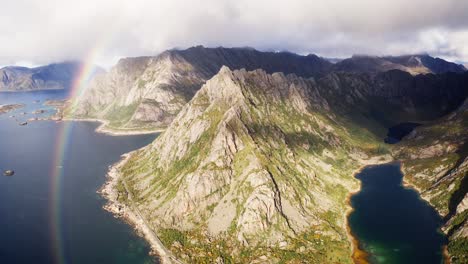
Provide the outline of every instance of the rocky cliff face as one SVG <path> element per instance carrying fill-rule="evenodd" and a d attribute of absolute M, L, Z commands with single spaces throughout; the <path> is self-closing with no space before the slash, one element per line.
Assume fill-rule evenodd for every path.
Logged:
<path fill-rule="evenodd" d="M 181 109 L 193 96 L 207 80 L 217 73 L 223 65 L 236 69 L 244 68 L 250 70 L 261 68 L 270 73 L 275 72 L 295 73 L 300 76 L 320 76 L 326 73 L 332 64 L 314 55 L 302 56 L 290 53 L 260 52 L 252 49 L 236 48 L 213 48 L 195 47 L 185 50 L 169 50 L 155 57 L 135 58 L 129 58 L 121 61 L 108 73 L 95 78 L 91 83 L 86 94 L 75 102 L 66 112 L 68 116 L 79 118 L 97 118 L 111 121 L 108 125 L 110 129 L 150 129 L 167 127 Z M 132 63 L 139 66 L 135 68 L 126 65 Z"/>
<path fill-rule="evenodd" d="M 322 94 L 336 106 L 334 110 L 338 116 L 351 116 L 353 121 L 373 131 L 383 137 L 386 133 L 386 129 L 401 122 L 433 120 L 451 112 L 463 103 L 464 99 L 468 96 L 468 73 L 449 73 L 436 75 L 430 74 L 413 76 L 405 72 L 396 70 L 375 74 L 363 74 L 339 72 L 334 72 L 317 80 L 319 87 L 324 87 Z M 373 123 L 377 123 L 385 131 L 379 131 Z"/>
<path fill-rule="evenodd" d="M 17 67 L 5 67 L 0 70 L 0 91 L 29 91 L 36 90 L 59 89 L 68 89 L 71 85 L 80 67 L 80 63 L 76 62 L 66 62 L 62 63 L 52 64 L 35 68 Z"/>
<path fill-rule="evenodd" d="M 305 259 L 318 263 L 351 263 L 351 253 L 345 226 L 346 196 L 357 187 L 357 181 L 353 177 L 353 171 L 365 163 L 370 155 L 385 154 L 385 149 L 378 143 L 379 139 L 367 130 L 334 113 L 334 102 L 329 103 L 324 94 L 328 87 L 322 87 L 315 81 L 281 73 L 268 74 L 262 70 L 251 71 L 241 70 L 232 71 L 224 66 L 220 72 L 207 82 L 181 111 L 165 132 L 150 145 L 132 155 L 122 170 L 124 184 L 128 187 L 136 204 L 170 250 L 187 262 L 205 263 L 233 259 L 240 263 L 273 262 L 288 259 L 300 260 Z M 125 200 L 128 195 L 122 190 L 121 198 Z M 336 89 L 345 89 L 343 85 L 337 84 Z"/>
<path fill-rule="evenodd" d="M 459 151 L 466 140 L 460 125 L 466 124 L 467 73 L 450 73 L 439 75 L 413 75 L 397 70 L 374 74 L 335 72 L 316 78 L 306 78 L 280 73 L 269 74 L 262 70 L 231 70 L 224 66 L 219 73 L 209 80 L 181 110 L 165 132 L 150 145 L 134 153 L 123 167 L 121 180 L 120 197 L 123 202 L 130 197 L 169 249 L 186 262 L 210 262 L 233 259 L 240 262 L 275 262 L 286 259 L 307 259 L 320 263 L 329 262 L 350 263 L 350 245 L 346 239 L 345 212 L 345 197 L 358 186 L 352 175 L 357 168 L 368 163 L 377 163 L 389 151 L 382 141 L 388 126 L 404 121 L 439 119 L 436 124 L 442 124 L 446 114 L 458 108 L 443 129 L 435 129 L 438 134 L 415 139 L 415 147 L 402 144 L 409 152 L 395 151 L 395 155 L 404 160 L 405 173 L 410 182 L 413 178 L 408 159 L 418 161 L 431 158 L 435 137 L 450 142 L 440 147 L 436 145 L 434 152 L 443 155 Z M 453 171 L 446 179 L 442 189 L 434 188 L 430 195 L 446 204 L 446 212 L 436 203 L 445 215 L 450 213 L 449 197 L 457 197 L 456 208 L 463 213 L 465 204 L 458 186 L 464 174 L 465 163 L 458 159 L 444 169 Z M 447 224 L 446 230 L 461 230 L 459 220 L 464 218 L 448 216 L 452 224 Z M 453 135 L 448 138 L 443 133 L 449 127 L 456 128 Z M 437 197 L 451 192 L 443 192 L 445 187 L 457 194 Z M 452 143 L 455 139 L 459 142 L 456 148 Z"/>
<path fill-rule="evenodd" d="M 108 121 L 108 129 L 115 130 L 127 130 L 162 129 L 167 127 L 181 109 L 204 83 L 218 72 L 223 65 L 236 69 L 252 70 L 262 68 L 268 73 L 281 72 L 286 74 L 293 73 L 301 77 L 322 77 L 333 71 L 341 71 L 374 75 L 378 73 L 396 69 L 414 74 L 421 73 L 462 72 L 464 67 L 425 55 L 421 55 L 394 57 L 381 57 L 358 56 L 333 64 L 314 55 L 301 56 L 296 54 L 285 52 L 262 52 L 247 48 L 206 48 L 199 46 L 183 50 L 170 50 L 154 57 L 129 58 L 122 60 L 108 73 L 95 78 L 90 84 L 84 96 L 76 100 L 65 112 L 68 117 L 79 118 L 95 118 Z M 392 78 L 401 79 L 411 79 L 407 75 L 397 78 L 395 73 Z M 422 87 L 420 83 L 415 86 Z"/>
<path fill-rule="evenodd" d="M 402 160 L 405 179 L 419 190 L 423 198 L 433 205 L 444 218 L 444 223 L 443 231 L 448 235 L 449 241 L 448 249 L 452 259 L 452 263 L 466 263 L 468 259 L 468 170 L 468 149 L 467 145 L 468 139 L 468 99 L 454 112 L 440 119 L 419 127 L 404 139 L 395 149 L 396 156 Z"/>
<path fill-rule="evenodd" d="M 457 64 L 438 58 L 434 58 L 428 55 L 425 54 L 421 55 L 390 56 L 384 57 L 361 55 L 356 55 L 351 58 L 343 60 L 335 64 L 333 68 L 336 71 L 340 71 L 364 73 L 374 73 L 383 72 L 391 70 L 398 70 L 405 71 L 413 75 L 432 73 L 437 74 L 442 73 L 453 72 L 460 73 L 466 71 L 466 68 L 462 65 Z"/>

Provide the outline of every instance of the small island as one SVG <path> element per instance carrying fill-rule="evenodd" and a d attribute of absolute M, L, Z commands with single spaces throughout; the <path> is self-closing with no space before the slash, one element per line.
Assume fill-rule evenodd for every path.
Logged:
<path fill-rule="evenodd" d="M 14 171 L 12 170 L 7 170 L 3 172 L 4 176 L 13 176 L 14 175 Z"/>
<path fill-rule="evenodd" d="M 24 104 L 8 104 L 4 105 L 0 105 L 0 114 L 9 113 L 7 112 L 13 111 L 17 109 L 23 108 L 24 106 Z"/>
<path fill-rule="evenodd" d="M 45 106 L 62 107 L 66 104 L 68 100 L 64 99 L 65 100 L 46 100 L 44 103 Z"/>
<path fill-rule="evenodd" d="M 32 114 L 43 114 L 43 113 L 47 112 L 47 111 L 43 109 L 40 109 L 33 111 Z"/>

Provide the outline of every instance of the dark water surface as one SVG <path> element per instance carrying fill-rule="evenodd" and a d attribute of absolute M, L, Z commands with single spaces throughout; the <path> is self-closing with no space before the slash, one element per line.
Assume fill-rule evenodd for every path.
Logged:
<path fill-rule="evenodd" d="M 388 130 L 387 136 L 384 141 L 389 144 L 393 144 L 397 143 L 407 135 L 411 133 L 414 129 L 415 128 L 420 125 L 419 123 L 409 122 L 404 122 L 406 123 L 401 123 L 391 127 Z"/>
<path fill-rule="evenodd" d="M 47 92 L 21 93 L 0 93 L 0 104 L 13 103 L 28 103 L 27 109 L 19 109 L 14 113 L 0 114 L 0 170 L 13 169 L 16 175 L 9 177 L 0 175 L 0 263 L 151 263 L 155 262 L 148 254 L 150 249 L 148 244 L 142 239 L 135 235 L 131 227 L 102 209 L 105 202 L 96 192 L 105 181 L 105 175 L 109 166 L 119 160 L 121 154 L 148 145 L 156 135 L 126 136 L 114 137 L 93 132 L 98 124 L 83 122 L 64 122 L 56 123 L 51 121 L 31 122 L 26 126 L 19 126 L 17 121 L 9 116 L 14 115 L 22 121 L 32 117 L 31 110 L 49 108 L 40 105 L 45 99 L 64 98 L 63 92 Z M 64 126 L 71 126 L 69 136 L 65 137 L 67 144 L 63 160 L 56 159 L 57 139 L 63 131 Z M 59 181 L 53 179 L 58 165 L 63 171 Z M 56 196 L 61 203 L 54 202 L 54 182 L 60 184 Z M 23 116 L 18 114 L 24 111 L 29 113 Z M 39 98 L 40 103 L 32 103 Z M 57 254 L 62 251 L 62 256 Z"/>
<path fill-rule="evenodd" d="M 356 176 L 362 182 L 362 189 L 350 199 L 354 210 L 349 217 L 349 223 L 352 231 L 359 241 L 364 250 L 369 253 L 371 263 L 389 263 L 402 264 L 407 263 L 420 264 L 442 263 L 442 247 L 446 241 L 444 237 L 438 230 L 442 223 L 442 219 L 430 205 L 421 199 L 415 190 L 406 188 L 402 185 L 402 175 L 399 164 L 368 166 Z"/>

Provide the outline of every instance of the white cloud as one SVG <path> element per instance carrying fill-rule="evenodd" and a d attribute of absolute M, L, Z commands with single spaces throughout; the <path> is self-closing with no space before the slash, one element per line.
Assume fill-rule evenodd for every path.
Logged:
<path fill-rule="evenodd" d="M 352 1 L 329 0 L 325 1 L 291 0 L 287 1 L 261 0 L 191 0 L 163 0 L 159 1 L 129 0 L 16 0 L 2 3 L 0 11 L 0 65 L 15 64 L 24 60 L 32 64 L 41 64 L 70 59 L 82 59 L 94 50 L 99 50 L 96 61 L 107 66 L 114 63 L 118 57 L 156 54 L 171 47 L 185 47 L 201 44 L 208 46 L 251 46 L 261 49 L 288 50 L 301 53 L 315 53 L 325 56 L 348 56 L 354 53 L 385 54 L 396 54 L 420 52 L 428 52 L 432 54 L 462 61 L 468 61 L 468 51 L 466 47 L 468 36 L 468 1 L 446 0 L 403 0 L 381 1 L 370 0 Z"/>

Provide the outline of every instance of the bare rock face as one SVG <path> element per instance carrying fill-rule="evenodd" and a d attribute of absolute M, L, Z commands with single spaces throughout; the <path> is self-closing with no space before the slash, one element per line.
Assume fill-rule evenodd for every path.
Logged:
<path fill-rule="evenodd" d="M 249 71 L 243 70 L 232 71 L 227 67 L 222 67 L 217 75 L 206 82 L 188 104 L 184 106 L 165 132 L 151 144 L 133 155 L 122 169 L 123 178 L 127 183 L 138 207 L 157 232 L 162 234 L 180 232 L 191 242 L 181 245 L 166 244 L 173 252 L 183 258 L 189 256 L 192 261 L 215 262 L 220 255 L 233 257 L 241 262 L 262 259 L 262 263 L 276 262 L 284 250 L 298 251 L 297 259 L 350 263 L 350 246 L 347 239 L 345 220 L 345 196 L 357 187 L 357 181 L 352 177 L 353 171 L 363 164 L 360 159 L 349 159 L 348 154 L 356 158 L 369 149 L 378 149 L 377 139 L 370 134 L 363 143 L 359 139 L 351 140 L 352 134 L 330 110 L 333 106 L 321 95 L 327 87 L 319 87 L 314 79 L 307 79 L 281 73 L 269 74 L 262 70 Z M 356 127 L 353 132 L 368 134 L 366 130 Z M 248 255 L 242 254 L 243 250 L 250 250 Z"/>
<path fill-rule="evenodd" d="M 96 77 L 92 80 L 83 96 L 74 100 L 65 111 L 66 116 L 76 118 L 95 118 L 107 120 L 110 129 L 157 129 L 166 128 L 182 108 L 194 95 L 206 81 L 218 73 L 223 65 L 233 69 L 242 69 L 251 70 L 262 69 L 269 73 L 282 72 L 286 74 L 292 73 L 302 77 L 314 77 L 318 79 L 332 72 L 347 72 L 374 75 L 392 70 L 398 70 L 399 74 L 387 74 L 385 78 L 381 76 L 375 80 L 371 80 L 373 93 L 378 94 L 382 90 L 393 95 L 403 92 L 418 91 L 427 87 L 434 77 L 420 77 L 415 81 L 410 76 L 406 76 L 402 73 L 408 72 L 414 75 L 418 73 L 429 73 L 462 72 L 466 70 L 461 66 L 425 55 L 416 55 L 408 57 L 385 57 L 357 56 L 340 62 L 334 65 L 322 58 L 312 55 L 303 56 L 286 52 L 262 52 L 247 48 L 206 48 L 199 46 L 183 50 L 168 50 L 155 57 L 143 57 L 123 59 L 107 73 Z M 427 94 L 434 95 L 434 91 L 430 90 Z M 351 100 L 349 96 L 345 100 Z"/>
<path fill-rule="evenodd" d="M 108 120 L 110 128 L 118 129 L 139 128 L 165 128 L 205 82 L 217 73 L 223 65 L 236 69 L 246 68 L 250 70 L 261 68 L 271 73 L 276 72 L 295 73 L 304 77 L 324 75 L 331 68 L 331 63 L 314 55 L 302 56 L 290 53 L 260 52 L 252 49 L 236 48 L 214 48 L 194 47 L 186 50 L 170 50 L 154 57 L 127 58 L 122 60 L 108 73 L 97 76 L 92 80 L 86 93 L 80 98 L 76 98 L 65 112 L 67 116 L 77 118 L 96 118 Z"/>

